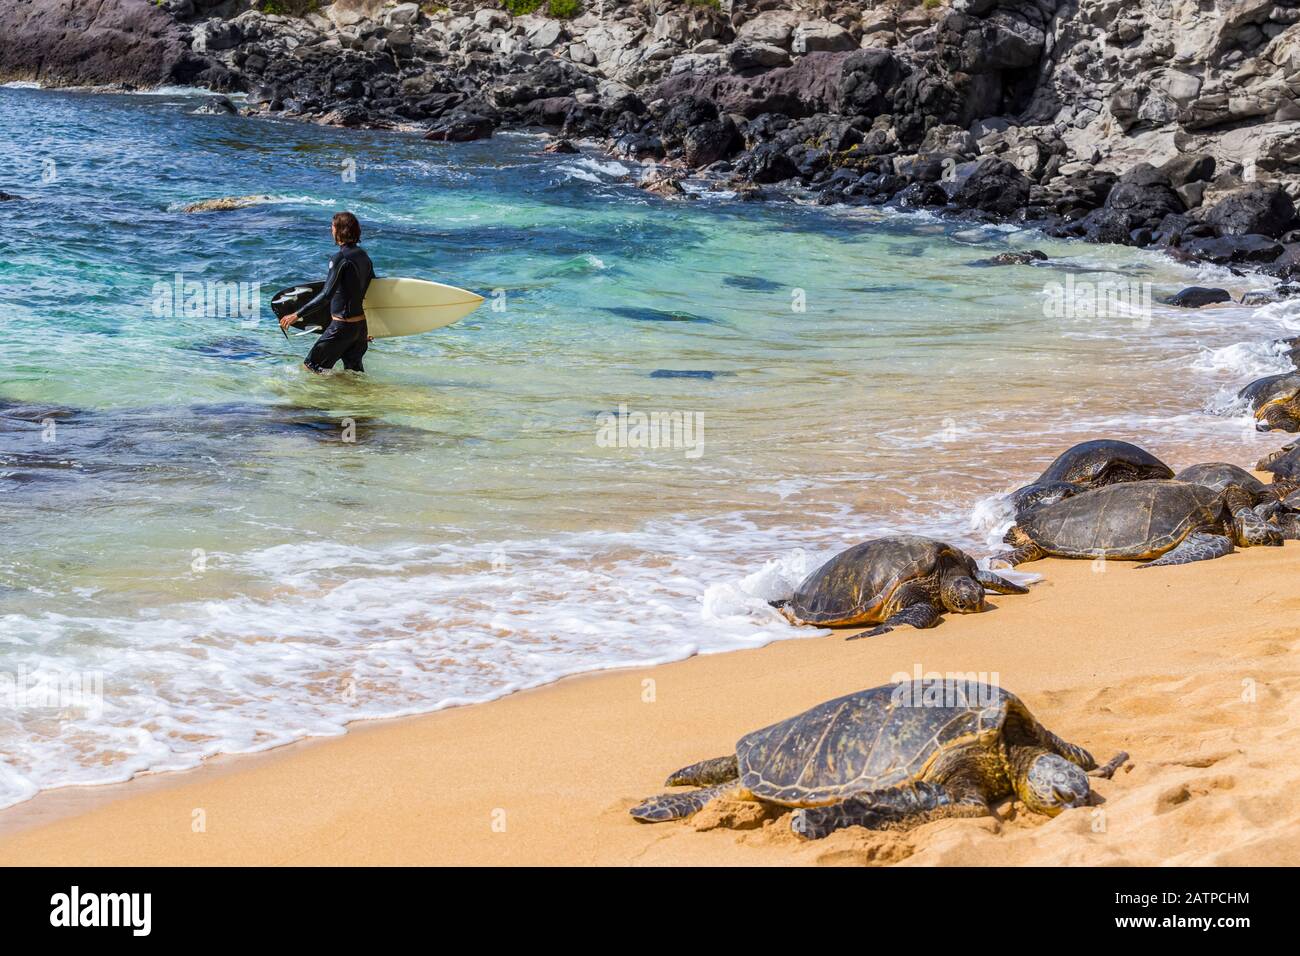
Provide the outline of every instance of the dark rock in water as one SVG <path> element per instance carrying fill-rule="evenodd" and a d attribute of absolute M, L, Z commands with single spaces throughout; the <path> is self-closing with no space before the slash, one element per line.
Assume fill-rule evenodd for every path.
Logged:
<path fill-rule="evenodd" d="M 197 115 L 226 115 L 238 113 L 238 108 L 227 96 L 210 97 L 193 112 Z"/>
<path fill-rule="evenodd" d="M 1157 231 L 1167 215 L 1185 213 L 1185 205 L 1173 188 L 1167 175 L 1149 164 L 1142 163 L 1121 177 L 1108 194 L 1103 207 L 1090 213 L 1083 222 L 1085 236 L 1091 241 L 1133 245 L 1134 231 L 1145 229 Z"/>
<path fill-rule="evenodd" d="M 659 369 L 654 371 L 650 375 L 651 378 L 686 378 L 711 380 L 715 378 L 717 373 L 705 370 L 681 370 Z"/>
<path fill-rule="evenodd" d="M 1027 251 L 1006 252 L 984 259 L 971 262 L 971 266 L 989 266 L 1028 265 L 1034 262 L 1047 260 L 1048 256 L 1040 250 L 1025 250 Z"/>
<path fill-rule="evenodd" d="M 738 129 L 731 117 L 720 113 L 716 104 L 705 97 L 689 95 L 676 99 L 668 109 L 660 123 L 660 138 L 665 147 L 671 151 L 680 150 L 684 162 L 691 168 L 699 168 L 729 157 L 742 147 L 742 142 Z"/>
<path fill-rule="evenodd" d="M 636 321 L 665 322 L 716 324 L 714 320 L 682 311 L 664 311 L 651 308 L 631 307 L 606 307 L 603 311 Z"/>
<path fill-rule="evenodd" d="M 1219 238 L 1196 239 L 1183 242 L 1178 250 L 1182 257 L 1207 261 L 1217 264 L 1258 263 L 1270 263 L 1284 253 L 1284 247 L 1273 239 L 1257 235 L 1244 235 Z"/>
<path fill-rule="evenodd" d="M 1231 294 L 1225 290 L 1217 288 L 1195 287 L 1189 287 L 1164 300 L 1165 304 L 1185 308 L 1199 308 L 1209 305 L 1233 301 Z"/>
<path fill-rule="evenodd" d="M 765 143 L 742 155 L 736 163 L 735 170 L 737 175 L 751 182 L 759 184 L 772 184 L 799 176 L 799 168 L 776 143 Z"/>
<path fill-rule="evenodd" d="M 234 361 L 242 361 L 270 356 L 273 354 L 254 339 L 230 339 L 222 341 L 209 342 L 183 346 L 188 350 L 204 356 Z"/>
<path fill-rule="evenodd" d="M 1007 161 L 998 159 L 984 159 L 966 174 L 951 197 L 952 204 L 960 208 L 980 210 L 1005 216 L 1011 216 L 1029 201 L 1030 182 L 1019 169 Z"/>
<path fill-rule="evenodd" d="M 0 202 L 7 201 L 17 201 L 23 198 L 0 190 Z"/>
<path fill-rule="evenodd" d="M 776 291 L 786 288 L 781 283 L 761 277 L 740 275 L 742 276 L 727 276 L 723 278 L 723 284 L 748 291 L 754 291 L 767 292 Z"/>
<path fill-rule="evenodd" d="M 423 138 L 430 141 L 451 142 L 465 142 L 492 137 L 495 123 L 491 119 L 475 113 L 457 112 L 446 118 L 439 121 L 428 129 Z"/>
<path fill-rule="evenodd" d="M 942 187 L 936 182 L 914 182 L 904 188 L 893 197 L 892 202 L 898 206 L 907 209 L 945 206 L 948 202 L 948 196 Z"/>
<path fill-rule="evenodd" d="M 1281 185 L 1274 183 L 1253 183 L 1233 192 L 1216 203 L 1205 212 L 1205 220 L 1215 226 L 1221 236 L 1260 235 L 1275 239 L 1281 236 L 1291 224 L 1297 214 L 1293 202 Z"/>
<path fill-rule="evenodd" d="M 578 148 L 571 142 L 564 139 L 551 141 L 544 148 L 542 152 L 556 154 L 576 154 L 580 152 Z"/>

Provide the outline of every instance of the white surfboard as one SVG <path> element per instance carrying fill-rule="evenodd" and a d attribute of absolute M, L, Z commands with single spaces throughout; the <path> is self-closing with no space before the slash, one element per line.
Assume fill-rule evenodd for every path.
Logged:
<path fill-rule="evenodd" d="M 450 325 L 473 312 L 484 301 L 484 297 L 470 291 L 431 281 L 411 278 L 376 278 L 371 282 L 363 303 L 369 335 L 376 338 L 397 337 L 423 333 Z"/>

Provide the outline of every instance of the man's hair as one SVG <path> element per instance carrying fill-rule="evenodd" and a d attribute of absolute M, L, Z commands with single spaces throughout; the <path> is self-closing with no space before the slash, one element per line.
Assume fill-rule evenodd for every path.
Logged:
<path fill-rule="evenodd" d="M 353 213 L 345 211 L 337 213 L 333 216 L 332 223 L 337 235 L 337 240 L 342 244 L 359 243 L 361 236 L 361 227 L 357 218 Z"/>

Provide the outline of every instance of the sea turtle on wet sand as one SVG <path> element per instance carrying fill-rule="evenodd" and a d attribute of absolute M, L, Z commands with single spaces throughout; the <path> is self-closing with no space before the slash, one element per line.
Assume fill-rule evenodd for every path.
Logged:
<path fill-rule="evenodd" d="M 1052 504 L 1086 490 L 1118 483 L 1152 479 L 1173 478 L 1173 470 L 1145 449 L 1125 441 L 1109 439 L 1097 439 L 1076 444 L 1057 457 L 1036 480 L 1012 493 L 1010 497 L 1018 519 L 1041 507 Z"/>
<path fill-rule="evenodd" d="M 1249 496 L 1233 484 L 1219 491 L 1201 485 L 1172 480 L 1148 480 L 1101 487 L 1031 513 L 1011 528 L 1004 539 L 1016 549 L 994 557 L 1014 565 L 1046 557 L 1148 561 L 1140 567 L 1171 565 L 1215 558 L 1231 553 L 1235 546 L 1281 545 L 1282 534 L 1251 509 Z"/>
<path fill-rule="evenodd" d="M 1255 471 L 1266 471 L 1273 474 L 1273 483 L 1291 482 L 1300 486 L 1300 441 L 1290 443 L 1262 458 L 1255 465 Z"/>
<path fill-rule="evenodd" d="M 877 624 L 873 629 L 849 638 L 876 636 L 906 623 L 921 629 L 938 625 L 944 612 L 973 613 L 985 610 L 984 590 L 1007 594 L 1027 594 L 1027 589 L 979 568 L 971 557 L 956 547 L 923 536 L 901 535 L 870 540 L 840 553 L 806 578 L 789 601 L 773 602 L 792 623 L 831 627 L 846 627 Z"/>
<path fill-rule="evenodd" d="M 1278 430 L 1293 432 L 1300 431 L 1300 372 L 1290 372 L 1257 379 L 1240 390 L 1237 397 L 1249 402 L 1253 410 L 1257 429 L 1261 431 Z"/>
<path fill-rule="evenodd" d="M 632 817 L 646 823 L 689 817 L 716 797 L 796 808 L 789 826 L 805 838 L 821 838 L 842 827 L 862 826 L 874 829 L 903 829 L 944 817 L 975 817 L 989 815 L 991 803 L 1017 795 L 1031 811 L 1051 815 L 1089 802 L 1089 775 L 1109 777 L 1128 757 L 1121 753 L 1100 769 L 1089 752 L 1063 740 L 1043 727 L 1016 696 L 994 685 L 956 680 L 918 680 L 878 687 L 824 702 L 798 715 L 740 738 L 732 754 L 688 766 L 671 775 L 664 786 L 694 786 L 702 789 L 651 797 L 630 810 Z"/>
<path fill-rule="evenodd" d="M 1264 517 L 1275 509 L 1267 507 L 1279 501 L 1280 497 L 1278 488 L 1264 483 L 1244 468 L 1224 462 L 1194 464 L 1176 474 L 1175 480 L 1206 486 L 1219 492 L 1230 486 L 1236 486 L 1248 495 L 1257 511 L 1264 505 Z"/>

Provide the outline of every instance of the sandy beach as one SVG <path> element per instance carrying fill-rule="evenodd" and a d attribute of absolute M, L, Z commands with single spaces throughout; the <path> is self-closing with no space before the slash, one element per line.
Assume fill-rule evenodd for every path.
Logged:
<path fill-rule="evenodd" d="M 357 725 L 344 737 L 313 741 L 253 757 L 214 761 L 192 773 L 145 777 L 125 786 L 49 793 L 0 815 L 0 860 L 10 864 L 169 865 L 212 864 L 583 864 L 631 865 L 928 864 L 1190 864 L 1263 865 L 1300 863 L 1300 768 L 1293 756 L 1300 733 L 1300 601 L 1293 584 L 1300 565 L 1300 544 L 1241 551 L 1222 560 L 1138 572 L 1132 564 L 1048 561 L 1025 566 L 1045 576 L 1027 595 L 994 597 L 991 613 L 949 618 L 934 631 L 901 630 L 853 643 L 836 634 L 654 667 L 574 678 L 495 702 L 397 721 Z M 821 841 L 803 842 L 788 831 L 788 818 L 754 819 L 744 806 L 716 802 L 690 821 L 639 825 L 625 812 L 680 765 L 729 752 L 738 736 L 821 701 L 917 671 L 978 673 L 1019 694 L 1049 728 L 1106 759 L 1122 748 L 1132 761 L 1110 781 L 1095 781 L 1098 807 L 1071 810 L 1054 819 L 1033 815 L 1009 800 L 987 819 L 937 821 L 906 833 L 845 830 Z"/>

